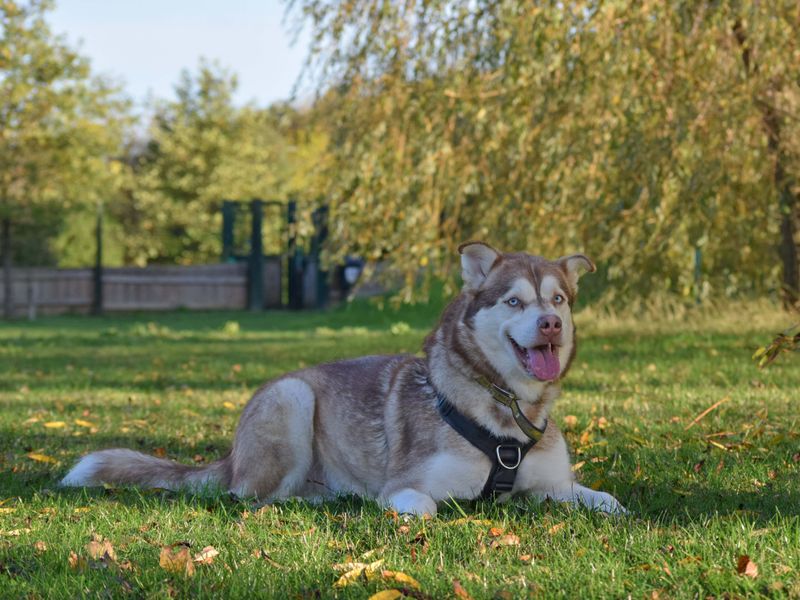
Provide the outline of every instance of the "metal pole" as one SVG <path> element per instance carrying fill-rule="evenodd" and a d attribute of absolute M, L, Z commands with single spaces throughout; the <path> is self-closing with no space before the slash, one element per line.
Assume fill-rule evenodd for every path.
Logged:
<path fill-rule="evenodd" d="M 249 281 L 249 292 L 248 305 L 249 309 L 255 311 L 263 309 L 264 303 L 263 276 L 263 236 L 262 232 L 263 218 L 263 204 L 261 200 L 251 200 L 251 236 L 248 279 Z"/>
<path fill-rule="evenodd" d="M 234 247 L 235 203 L 226 199 L 222 205 L 222 256 L 221 258 L 222 262 L 229 262 L 233 261 Z"/>
<path fill-rule="evenodd" d="M 92 314 L 100 316 L 103 312 L 103 273 L 102 260 L 103 238 L 103 214 L 102 205 L 99 201 L 97 205 L 95 234 L 96 248 L 96 253 L 94 270 L 93 275 L 93 285 L 94 289 L 92 309 Z"/>

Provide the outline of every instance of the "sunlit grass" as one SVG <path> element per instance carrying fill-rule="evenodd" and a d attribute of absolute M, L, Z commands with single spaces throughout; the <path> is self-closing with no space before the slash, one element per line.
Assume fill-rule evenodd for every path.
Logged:
<path fill-rule="evenodd" d="M 54 485 L 76 458 L 95 448 L 123 446 L 166 455 L 188 463 L 214 460 L 227 450 L 240 408 L 263 381 L 286 371 L 337 358 L 371 353 L 416 352 L 438 315 L 426 307 L 381 312 L 362 304 L 326 313 L 184 313 L 99 318 L 63 317 L 0 326 L 0 596 L 73 598 L 78 596 L 363 597 L 390 587 L 421 597 L 452 597 L 455 579 L 472 597 L 652 597 L 800 594 L 800 516 L 797 392 L 800 387 L 800 360 L 787 355 L 766 371 L 758 371 L 749 360 L 754 348 L 791 323 L 791 318 L 766 302 L 645 319 L 583 311 L 579 317 L 580 351 L 552 417 L 564 428 L 583 482 L 614 493 L 633 513 L 621 519 L 520 499 L 502 507 L 489 503 L 453 503 L 431 521 L 403 523 L 373 503 L 350 497 L 316 506 L 296 501 L 262 510 L 227 497 L 198 498 L 183 494 L 122 489 L 60 490 Z M 211 565 L 198 565 L 192 577 L 167 572 L 158 564 L 162 546 L 188 542 L 192 555 L 210 544 L 221 552 Z M 335 589 L 345 563 L 383 561 L 374 575 Z M 92 560 L 85 546 L 95 535 L 111 541 L 117 560 Z M 737 573 L 737 560 L 745 554 L 759 567 L 755 579 Z M 380 573 L 384 570 L 405 573 L 419 582 L 419 590 Z M 493 527 L 518 537 L 519 544 L 500 545 Z M 722 399 L 722 403 L 693 426 L 697 415 Z"/>

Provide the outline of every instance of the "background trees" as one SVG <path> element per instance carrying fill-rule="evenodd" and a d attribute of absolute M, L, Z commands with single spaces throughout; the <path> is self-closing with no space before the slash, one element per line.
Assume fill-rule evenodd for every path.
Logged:
<path fill-rule="evenodd" d="M 410 284 L 420 265 L 433 265 L 437 274 L 451 273 L 454 248 L 461 240 L 477 237 L 554 256 L 578 248 L 598 259 L 610 290 L 627 298 L 665 292 L 691 297 L 787 287 L 788 298 L 797 298 L 797 189 L 800 111 L 800 10 L 795 2 L 594 2 L 438 1 L 412 2 L 296 0 L 290 4 L 314 29 L 311 71 L 324 88 L 338 91 L 330 126 L 336 133 L 328 179 L 338 251 L 396 258 Z"/>
<path fill-rule="evenodd" d="M 0 234 L 4 268 L 4 285 L 9 286 L 14 245 L 12 236 L 15 226 L 56 225 L 67 209 L 79 203 L 91 203 L 101 199 L 113 188 L 122 167 L 115 159 L 120 150 L 127 106 L 115 87 L 106 81 L 92 77 L 87 61 L 51 32 L 44 17 L 51 4 L 44 0 L 34 0 L 24 5 L 8 0 L 0 0 L 0 185 Z M 4 313 L 10 315 L 10 294 L 6 294 Z"/>

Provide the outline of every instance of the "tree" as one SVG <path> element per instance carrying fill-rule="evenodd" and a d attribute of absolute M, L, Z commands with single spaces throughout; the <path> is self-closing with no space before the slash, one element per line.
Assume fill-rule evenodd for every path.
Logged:
<path fill-rule="evenodd" d="M 319 136 L 296 125 L 304 120 L 296 111 L 286 106 L 262 109 L 252 105 L 237 107 L 232 100 L 237 84 L 235 75 L 215 64 L 202 61 L 196 75 L 185 70 L 176 89 L 176 100 L 158 103 L 146 147 L 134 161 L 136 180 L 128 202 L 117 206 L 117 218 L 129 224 L 132 234 L 129 238 L 128 258 L 139 265 L 149 262 L 174 262 L 183 263 L 217 261 L 221 253 L 221 204 L 223 200 L 284 199 L 295 192 L 305 192 L 303 185 L 314 175 L 309 166 L 315 161 L 306 159 L 324 145 L 317 140 Z M 283 223 L 274 222 L 278 229 Z"/>
<path fill-rule="evenodd" d="M 88 61 L 71 48 L 62 38 L 53 35 L 46 21 L 46 14 L 53 4 L 45 0 L 35 0 L 22 4 L 7 0 L 0 0 L 0 231 L 3 260 L 5 298 L 3 315 L 10 317 L 13 309 L 11 293 L 12 227 L 14 223 L 29 222 L 46 212 L 50 217 L 77 204 L 101 201 L 112 189 L 122 166 L 113 159 L 120 153 L 127 106 L 115 87 L 106 81 L 92 77 Z"/>
<path fill-rule="evenodd" d="M 454 274 L 455 245 L 469 238 L 488 238 L 499 245 L 557 255 L 580 248 L 598 260 L 608 300 L 643 298 L 655 293 L 676 293 L 691 299 L 714 292 L 717 296 L 779 288 L 782 274 L 774 239 L 781 237 L 786 256 L 797 252 L 797 241 L 783 224 L 797 218 L 797 183 L 800 172 L 800 21 L 796 2 L 597 2 L 447 1 L 414 2 L 295 0 L 288 4 L 311 24 L 314 39 L 308 69 L 321 89 L 337 93 L 336 110 L 329 111 L 333 159 L 328 171 L 334 255 L 357 252 L 372 258 L 391 257 L 411 290 L 421 265 L 431 265 L 428 276 Z M 783 260 L 786 288 L 796 287 L 796 267 Z M 777 147 L 770 126 L 776 118 L 780 137 Z M 737 22 L 747 36 L 739 40 Z"/>

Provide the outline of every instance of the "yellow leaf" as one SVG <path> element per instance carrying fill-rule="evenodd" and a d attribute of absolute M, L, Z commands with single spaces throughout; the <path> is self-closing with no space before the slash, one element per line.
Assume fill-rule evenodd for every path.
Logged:
<path fill-rule="evenodd" d="M 577 472 L 579 470 L 585 465 L 585 461 L 579 461 L 572 466 L 571 469 L 573 472 Z"/>
<path fill-rule="evenodd" d="M 194 576 L 195 569 L 188 547 L 182 546 L 176 551 L 168 545 L 162 548 L 159 559 L 159 565 L 168 572 L 178 574 L 182 574 L 188 577 Z"/>
<path fill-rule="evenodd" d="M 53 421 L 45 423 L 44 422 L 44 427 L 52 429 L 61 428 L 65 427 L 65 422 L 61 421 Z"/>
<path fill-rule="evenodd" d="M 566 415 L 563 420 L 565 427 L 571 429 L 577 427 L 578 421 L 577 417 L 574 415 Z"/>
<path fill-rule="evenodd" d="M 17 509 L 16 508 L 10 507 L 0 507 L 0 514 L 12 513 L 13 512 Z"/>
<path fill-rule="evenodd" d="M 212 546 L 206 546 L 199 553 L 195 555 L 193 560 L 198 563 L 205 564 L 212 564 L 215 557 L 219 555 L 219 551 L 218 551 Z"/>
<path fill-rule="evenodd" d="M 91 428 L 95 427 L 95 425 L 91 422 L 80 419 L 75 419 L 74 422 L 77 425 L 82 427 Z"/>
<path fill-rule="evenodd" d="M 473 518 L 474 517 L 462 517 L 445 523 L 443 524 L 454 526 L 470 523 L 477 525 L 488 526 L 492 525 L 492 522 L 489 520 Z"/>
<path fill-rule="evenodd" d="M 107 555 L 111 559 L 115 561 L 117 557 L 114 549 L 111 543 L 106 540 L 95 539 L 86 544 L 85 548 L 88 554 L 94 559 L 100 559 Z"/>
<path fill-rule="evenodd" d="M 27 454 L 28 458 L 35 461 L 56 464 L 60 462 L 56 459 L 47 455 L 39 453 L 32 453 Z"/>
<path fill-rule="evenodd" d="M 412 577 L 402 572 L 385 570 L 381 572 L 381 577 L 384 579 L 388 579 L 393 580 L 404 585 L 410 586 L 414 589 L 420 589 L 420 585 L 418 581 Z"/>
<path fill-rule="evenodd" d="M 374 578 L 377 570 L 383 563 L 383 558 L 367 565 L 356 563 L 356 567 L 346 572 L 334 583 L 334 587 L 342 588 L 355 582 L 362 578 L 369 580 Z"/>
<path fill-rule="evenodd" d="M 236 408 L 234 404 L 233 403 L 229 401 L 225 401 L 222 406 L 230 410 L 234 410 Z"/>
<path fill-rule="evenodd" d="M 559 531 L 565 527 L 565 523 L 561 522 L 554 525 L 547 530 L 550 535 L 554 535 Z"/>
<path fill-rule="evenodd" d="M 376 593 L 370 596 L 368 600 L 394 600 L 403 597 L 403 595 L 400 591 L 393 589 L 388 590 L 384 590 Z"/>

